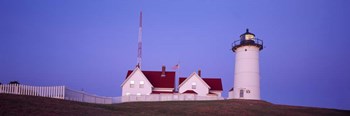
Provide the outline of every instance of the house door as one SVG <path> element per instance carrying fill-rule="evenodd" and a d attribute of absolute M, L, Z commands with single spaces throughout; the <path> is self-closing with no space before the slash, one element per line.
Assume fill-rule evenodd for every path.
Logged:
<path fill-rule="evenodd" d="M 240 98 L 243 98 L 244 96 L 244 90 L 240 90 Z"/>

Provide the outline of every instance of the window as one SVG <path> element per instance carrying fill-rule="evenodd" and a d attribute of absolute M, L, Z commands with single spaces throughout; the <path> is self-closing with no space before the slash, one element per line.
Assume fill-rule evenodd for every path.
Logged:
<path fill-rule="evenodd" d="M 246 90 L 246 93 L 250 93 L 250 90 Z"/>
<path fill-rule="evenodd" d="M 194 81 L 192 84 L 192 89 L 196 89 L 196 83 Z"/>
<path fill-rule="evenodd" d="M 140 81 L 139 88 L 144 88 L 144 81 Z"/>
<path fill-rule="evenodd" d="M 244 90 L 240 90 L 240 98 L 243 98 L 244 96 Z"/>
<path fill-rule="evenodd" d="M 250 34 L 246 34 L 245 36 L 245 40 L 254 40 L 254 36 Z"/>
<path fill-rule="evenodd" d="M 134 88 L 134 81 L 130 81 L 130 88 Z"/>
<path fill-rule="evenodd" d="M 135 94 L 138 96 L 139 96 L 142 94 L 140 93 Z"/>

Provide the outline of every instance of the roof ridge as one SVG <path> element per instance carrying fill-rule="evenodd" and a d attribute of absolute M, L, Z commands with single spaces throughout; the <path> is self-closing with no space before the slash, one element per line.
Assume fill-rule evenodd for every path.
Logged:
<path fill-rule="evenodd" d="M 205 77 L 205 78 L 202 79 L 222 79 L 218 77 L 219 78 L 210 77 L 210 78 Z"/>
<path fill-rule="evenodd" d="M 161 71 L 156 71 L 146 70 L 142 70 L 142 72 L 163 72 Z M 167 72 L 174 72 L 175 73 L 177 71 L 164 71 Z"/>

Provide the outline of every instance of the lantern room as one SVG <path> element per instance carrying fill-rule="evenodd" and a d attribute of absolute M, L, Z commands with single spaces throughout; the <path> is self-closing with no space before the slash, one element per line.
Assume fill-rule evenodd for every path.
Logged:
<path fill-rule="evenodd" d="M 259 48 L 259 50 L 262 50 L 263 48 L 263 41 L 255 37 L 255 34 L 254 34 L 250 32 L 249 33 L 249 29 L 246 29 L 246 32 L 240 35 L 240 39 L 235 41 L 234 42 L 232 45 L 232 50 L 234 53 L 236 49 L 242 46 L 255 46 Z"/>
<path fill-rule="evenodd" d="M 254 34 L 249 32 L 249 29 L 246 29 L 246 32 L 244 34 L 240 35 L 241 41 L 254 40 L 255 36 Z"/>

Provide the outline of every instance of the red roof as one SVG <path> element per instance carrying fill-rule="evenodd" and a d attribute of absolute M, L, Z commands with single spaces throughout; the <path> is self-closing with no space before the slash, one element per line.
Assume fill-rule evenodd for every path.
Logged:
<path fill-rule="evenodd" d="M 212 88 L 209 90 L 215 90 L 222 91 L 223 90 L 222 85 L 222 83 L 221 78 L 201 78 Z"/>
<path fill-rule="evenodd" d="M 179 77 L 179 85 L 187 78 L 185 77 Z"/>
<path fill-rule="evenodd" d="M 223 91 L 221 78 L 202 78 L 210 87 L 211 89 L 209 90 L 214 90 Z M 179 86 L 186 78 L 184 77 L 180 77 L 179 80 Z"/>
<path fill-rule="evenodd" d="M 167 93 L 171 94 L 175 92 L 162 91 L 152 91 L 151 95 L 152 94 L 156 94 Z"/>
<path fill-rule="evenodd" d="M 187 93 L 196 94 L 198 93 L 192 90 L 188 90 L 182 93 Z"/>
<path fill-rule="evenodd" d="M 175 88 L 175 72 L 166 71 L 165 74 L 166 76 L 165 77 L 161 77 L 162 71 L 142 71 L 142 72 L 150 82 L 155 88 Z M 126 78 L 134 71 L 130 70 L 127 73 L 127 74 Z"/>

